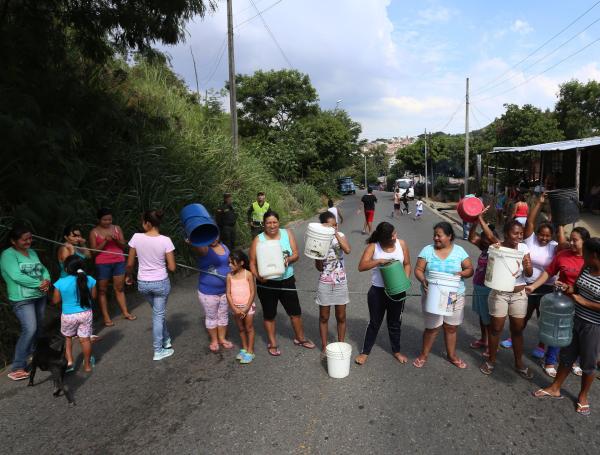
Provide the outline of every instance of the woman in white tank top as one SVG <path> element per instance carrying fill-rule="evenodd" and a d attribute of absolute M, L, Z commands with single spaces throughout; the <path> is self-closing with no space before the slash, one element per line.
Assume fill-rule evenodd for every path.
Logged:
<path fill-rule="evenodd" d="M 386 294 L 382 277 L 378 267 L 394 260 L 402 261 L 406 275 L 410 277 L 411 267 L 409 250 L 404 240 L 398 239 L 394 226 L 387 222 L 381 222 L 367 241 L 368 244 L 364 251 L 358 266 L 359 271 L 372 270 L 371 287 L 368 293 L 367 300 L 370 318 L 366 331 L 362 349 L 360 354 L 355 360 L 356 364 L 363 365 L 366 361 L 374 344 L 380 327 L 384 317 L 387 312 L 387 326 L 394 357 L 401 363 L 406 363 L 408 359 L 400 351 L 401 320 L 404 307 L 405 292 L 391 297 Z"/>

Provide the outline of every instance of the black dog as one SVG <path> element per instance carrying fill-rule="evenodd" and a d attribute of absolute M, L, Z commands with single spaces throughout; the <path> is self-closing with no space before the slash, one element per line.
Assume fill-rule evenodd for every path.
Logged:
<path fill-rule="evenodd" d="M 37 368 L 51 373 L 54 384 L 54 391 L 53 395 L 57 397 L 63 392 L 70 405 L 76 405 L 69 391 L 64 386 L 64 378 L 67 367 L 67 362 L 64 352 L 64 339 L 60 332 L 60 310 L 53 306 L 46 307 L 46 315 L 44 319 L 41 336 L 36 341 L 36 346 L 31 365 L 31 369 L 29 379 L 29 386 L 34 386 L 34 379 Z"/>

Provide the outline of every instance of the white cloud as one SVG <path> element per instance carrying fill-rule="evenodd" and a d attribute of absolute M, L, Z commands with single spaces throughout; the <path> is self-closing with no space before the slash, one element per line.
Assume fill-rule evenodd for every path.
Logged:
<path fill-rule="evenodd" d="M 532 32 L 534 30 L 533 29 L 528 22 L 517 18 L 511 26 L 510 29 L 514 32 L 524 35 Z"/>
<path fill-rule="evenodd" d="M 455 100 L 441 97 L 429 96 L 422 98 L 418 98 L 410 96 L 400 96 L 398 97 L 386 97 L 382 99 L 383 103 L 389 106 L 397 109 L 401 112 L 411 114 L 435 111 L 441 109 L 448 109 L 456 104 Z"/>
<path fill-rule="evenodd" d="M 433 23 L 444 23 L 449 21 L 457 12 L 444 7 L 438 6 L 433 6 L 426 9 L 422 10 L 418 12 L 419 19 L 416 23 L 422 25 L 427 25 Z"/>

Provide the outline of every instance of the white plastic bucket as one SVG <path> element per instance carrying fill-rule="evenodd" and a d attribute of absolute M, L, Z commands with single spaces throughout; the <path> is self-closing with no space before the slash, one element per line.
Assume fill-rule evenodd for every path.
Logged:
<path fill-rule="evenodd" d="M 266 240 L 264 241 L 259 241 L 256 248 L 258 272 L 261 277 L 268 279 L 279 277 L 285 273 L 285 266 L 283 256 L 283 252 L 279 240 Z"/>
<path fill-rule="evenodd" d="M 331 378 L 344 378 L 349 375 L 352 351 L 352 348 L 350 344 L 343 342 L 334 342 L 326 345 L 326 352 L 328 373 Z"/>
<path fill-rule="evenodd" d="M 516 249 L 501 247 L 498 248 L 491 246 L 488 251 L 488 260 L 484 284 L 491 289 L 501 291 L 512 292 L 515 286 L 516 278 L 522 271 L 522 262 L 524 254 Z"/>
<path fill-rule="evenodd" d="M 427 276 L 428 286 L 427 297 L 425 307 L 425 311 L 432 314 L 448 316 L 452 316 L 452 305 L 456 298 L 461 279 L 461 276 L 440 272 L 430 271 Z"/>
<path fill-rule="evenodd" d="M 319 223 L 309 223 L 306 230 L 304 253 L 307 257 L 314 259 L 324 259 L 326 256 L 332 241 L 336 230 L 333 227 L 325 226 Z"/>

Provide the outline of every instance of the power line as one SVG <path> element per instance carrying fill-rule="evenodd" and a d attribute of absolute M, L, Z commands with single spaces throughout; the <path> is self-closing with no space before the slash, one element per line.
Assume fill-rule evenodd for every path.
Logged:
<path fill-rule="evenodd" d="M 257 13 L 257 14 L 245 20 L 234 26 L 234 29 L 236 29 L 258 17 L 262 18 L 261 14 L 269 10 L 275 6 L 283 1 L 284 0 L 279 0 L 267 7 L 261 11 L 258 11 L 257 7 L 256 6 L 252 0 L 251 0 L 252 6 L 256 9 Z"/>
<path fill-rule="evenodd" d="M 472 107 L 484 117 L 490 122 L 488 123 L 493 123 L 494 120 L 493 120 L 487 115 L 480 110 L 475 104 L 471 103 L 471 107 Z"/>
<path fill-rule="evenodd" d="M 203 83 L 207 83 L 211 81 L 215 75 L 219 67 L 223 57 L 225 53 L 226 48 L 227 40 L 225 39 L 222 44 L 219 57 L 210 74 L 206 80 L 203 80 Z"/>
<path fill-rule="evenodd" d="M 597 39 L 589 43 L 585 46 L 577 51 L 569 55 L 561 60 L 555 64 L 547 68 L 541 72 L 527 79 L 519 84 L 508 89 L 498 94 L 494 95 L 478 100 L 480 102 L 491 99 L 495 98 L 511 91 L 525 84 L 547 72 L 553 69 L 565 61 L 574 56 L 582 52 L 586 49 L 599 41 L 600 41 L 600 38 Z"/>
<path fill-rule="evenodd" d="M 482 128 L 482 123 L 480 122 L 478 117 L 476 116 L 475 111 L 471 111 L 471 114 L 477 123 L 478 124 L 478 128 L 480 131 L 483 127 Z M 472 104 L 471 107 L 473 107 Z"/>
<path fill-rule="evenodd" d="M 294 68 L 290 61 L 285 54 L 283 50 L 279 44 L 273 33 L 269 27 L 263 16 L 261 11 L 259 11 L 255 4 L 253 0 L 250 0 L 250 1 L 254 7 L 258 14 L 265 28 L 274 42 L 277 47 L 290 68 Z"/>
<path fill-rule="evenodd" d="M 539 63 L 547 58 L 582 34 L 596 23 L 600 22 L 600 17 L 587 26 L 582 30 L 565 41 L 551 51 L 540 58 L 533 63 L 522 69 L 523 74 L 524 73 Z M 489 91 L 515 78 L 518 75 L 513 75 L 501 80 L 495 84 L 486 89 L 480 90 L 478 94 L 481 94 Z"/>
<path fill-rule="evenodd" d="M 439 131 L 443 132 L 450 124 L 453 120 L 456 115 L 460 109 L 464 104 L 464 101 L 461 101 L 458 105 L 454 112 L 451 115 L 449 119 L 446 123 L 441 129 L 434 130 L 431 132 L 435 132 Z"/>
<path fill-rule="evenodd" d="M 590 8 L 585 11 L 565 27 L 542 44 L 524 58 L 515 64 L 513 66 L 497 77 L 491 80 L 478 89 L 474 94 L 476 94 L 480 92 L 484 89 L 498 80 L 502 78 L 511 71 L 534 55 L 549 43 L 559 36 L 577 22 L 599 4 L 600 4 L 600 0 L 593 4 Z"/>

